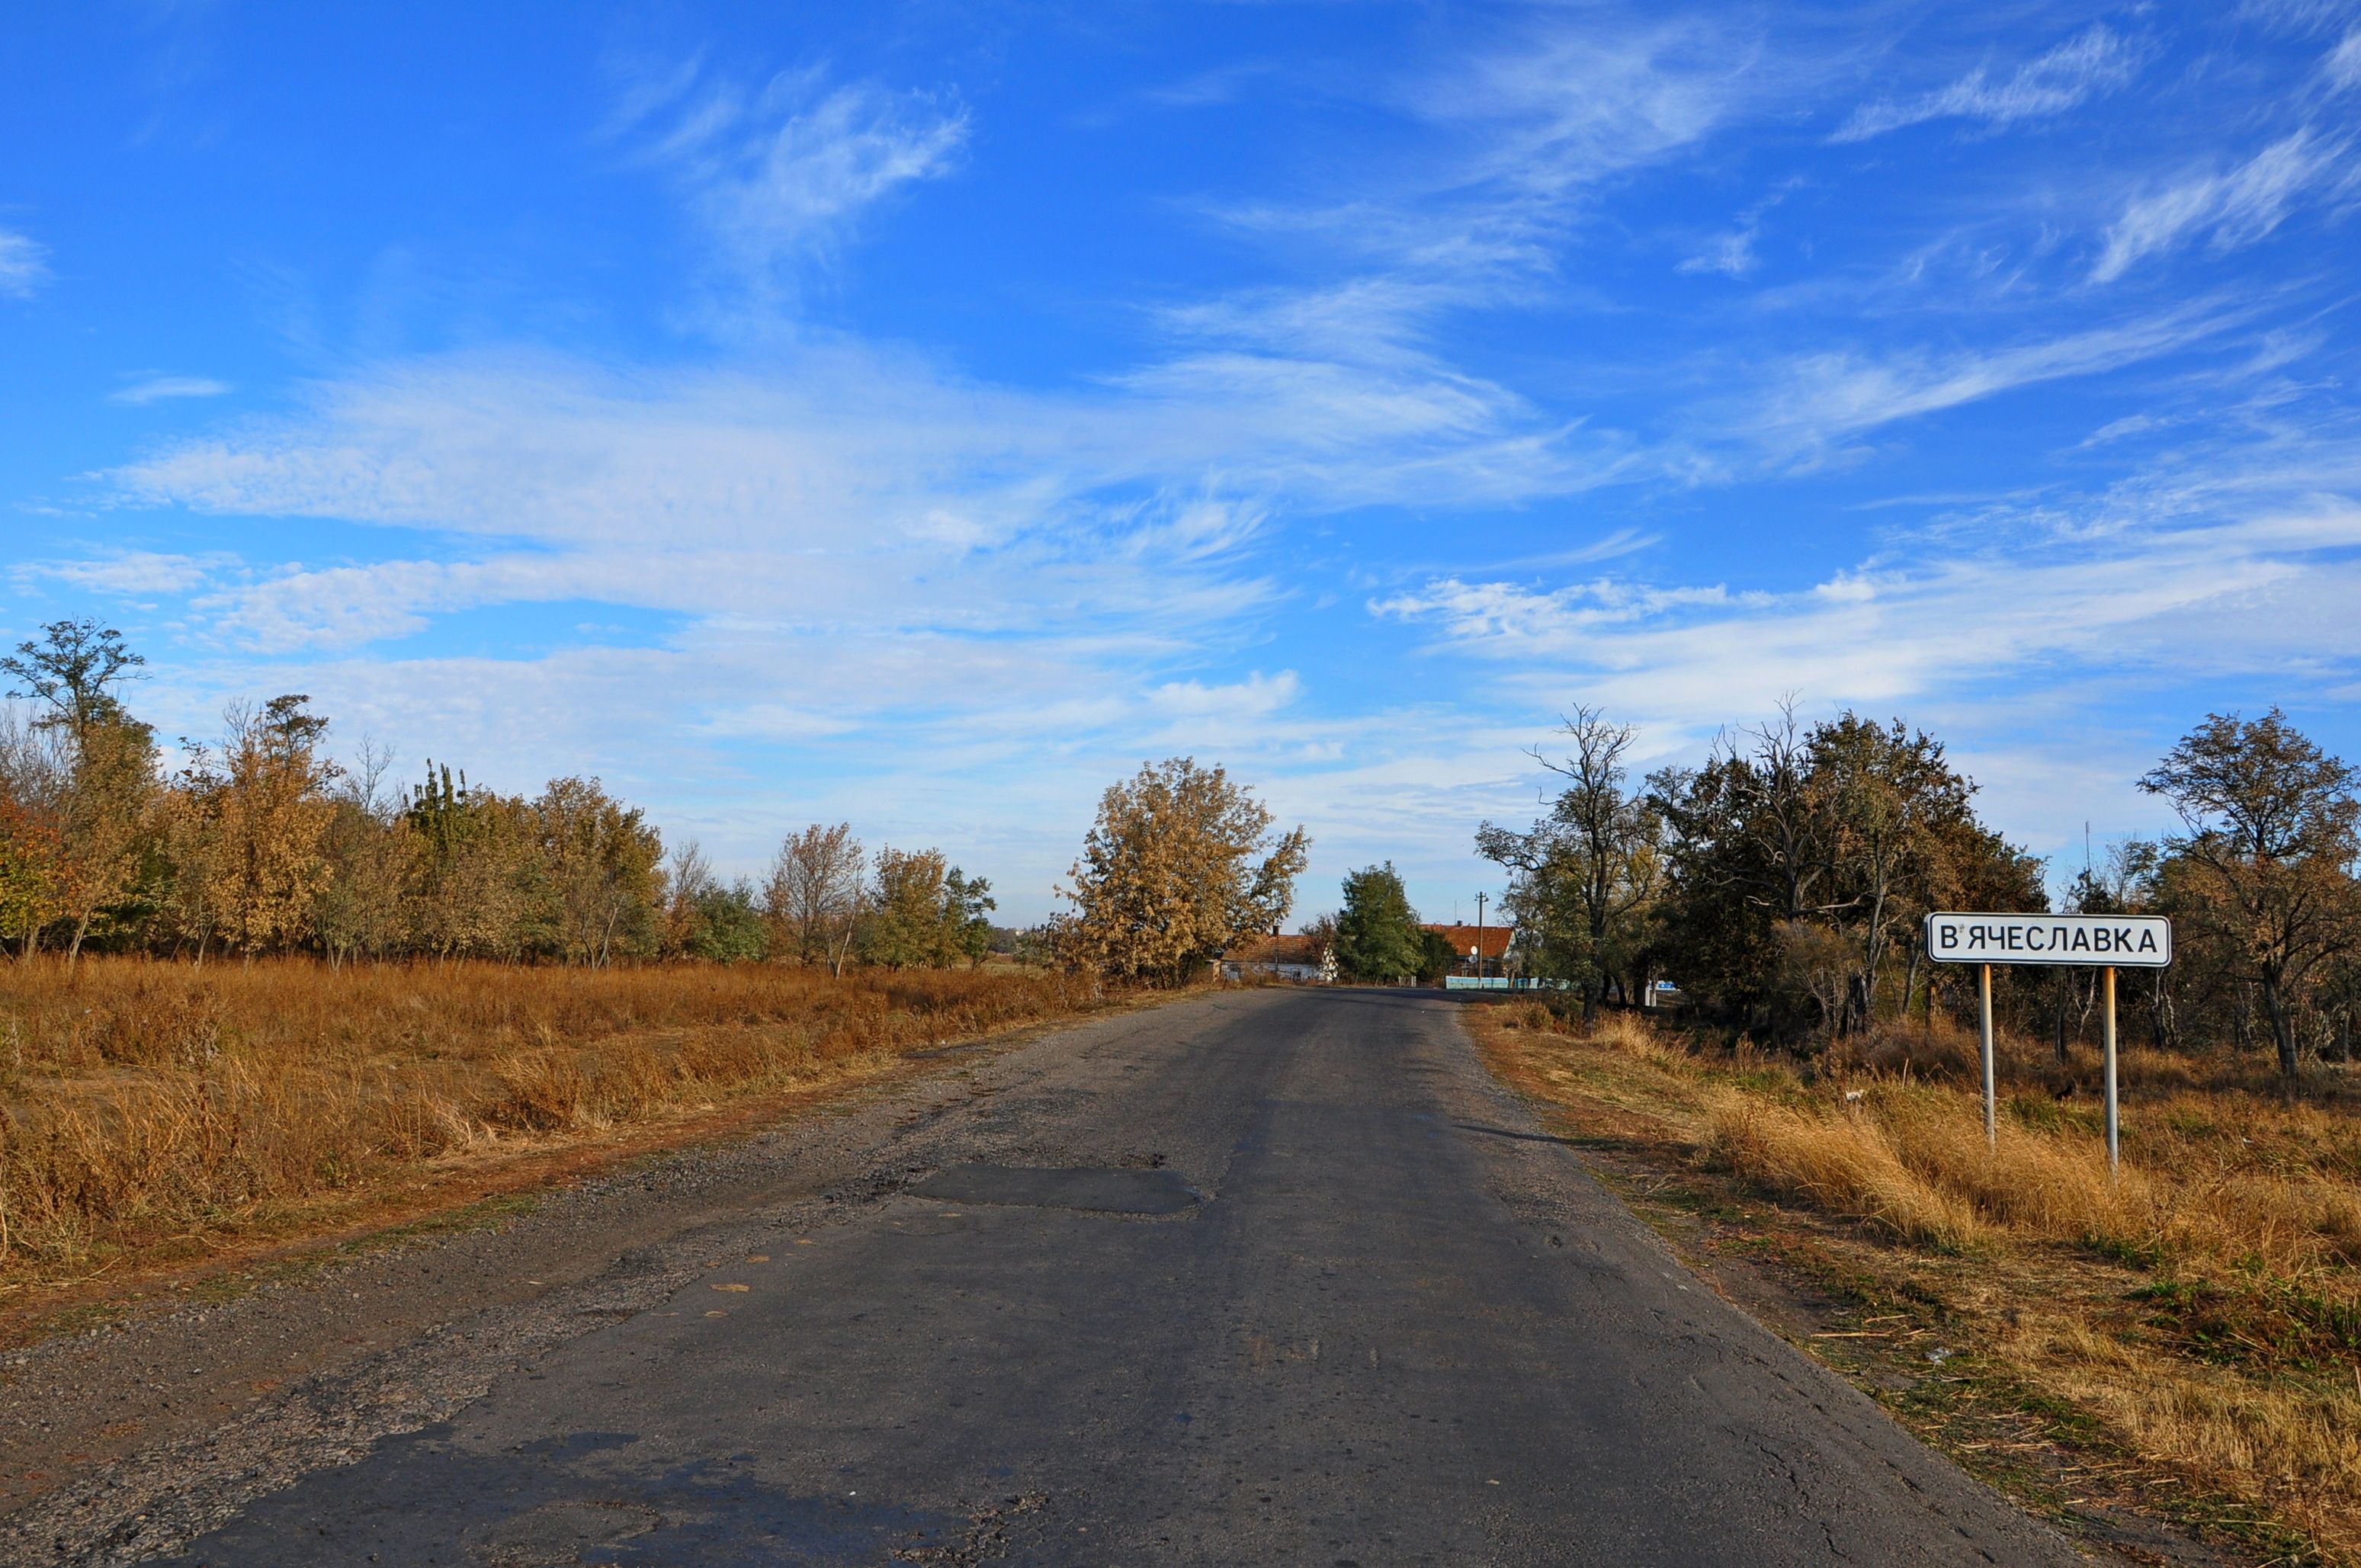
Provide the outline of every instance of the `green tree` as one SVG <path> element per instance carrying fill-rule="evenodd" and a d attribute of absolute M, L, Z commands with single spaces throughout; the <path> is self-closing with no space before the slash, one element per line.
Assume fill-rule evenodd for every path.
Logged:
<path fill-rule="evenodd" d="M 1375 981 L 1404 980 L 1419 976 L 1427 967 L 1426 933 L 1422 929 L 1399 875 L 1390 861 L 1349 872 L 1343 882 L 1343 906 L 1337 915 L 1334 949 L 1340 970 L 1353 978 Z"/>
<path fill-rule="evenodd" d="M 1623 760 L 1638 735 L 1632 726 L 1609 723 L 1598 708 L 1580 707 L 1561 726 L 1571 748 L 1555 761 L 1537 747 L 1530 755 L 1568 781 L 1545 817 L 1522 834 L 1485 822 L 1476 835 L 1479 853 L 1510 870 L 1514 879 L 1503 911 L 1517 926 L 1530 971 L 1576 984 L 1586 1018 L 1594 1017 L 1610 979 L 1618 980 L 1628 999 L 1642 977 L 1634 974 L 1653 942 L 1654 916 L 1663 888 L 1662 819 L 1653 804 L 1627 791 Z"/>
<path fill-rule="evenodd" d="M 455 782 L 448 764 L 437 770 L 429 760 L 425 784 L 412 789 L 402 824 L 412 838 L 412 881 L 404 903 L 407 942 L 439 959 L 465 956 L 513 956 L 522 945 L 529 912 L 542 897 L 532 813 L 523 801 L 470 786 L 463 771 Z"/>
<path fill-rule="evenodd" d="M 942 918 L 949 950 L 965 957 L 971 968 L 981 967 L 992 948 L 994 933 L 988 914 L 996 908 L 996 901 L 990 896 L 990 883 L 983 877 L 966 877 L 956 865 L 945 875 Z"/>
<path fill-rule="evenodd" d="M 1422 984 L 1442 985 L 1456 964 L 1459 956 L 1449 938 L 1440 932 L 1429 929 L 1422 929 L 1422 962 L 1417 972 Z"/>
<path fill-rule="evenodd" d="M 1757 1025 L 1793 1035 L 1816 1026 L 1836 1036 L 1866 1027 L 1882 1011 L 1905 1012 L 1922 971 L 1915 931 L 1923 913 L 1938 906 L 2004 910 L 2046 908 L 2037 863 L 1981 825 L 1971 808 L 1974 784 L 1949 766 L 1940 742 L 1897 721 L 1882 726 L 1849 713 L 1805 730 L 1786 710 L 1778 720 L 1719 748 L 1698 770 L 1665 770 L 1651 777 L 1651 798 L 1668 828 L 1664 927 L 1667 962 L 1685 988 Z M 1888 978 L 1897 981 L 1890 1005 L 1882 999 Z"/>
<path fill-rule="evenodd" d="M 2184 913 L 2225 957 L 2233 973 L 2257 986 L 2283 1077 L 2293 1079 L 2301 1069 L 2296 1001 L 2313 973 L 2354 948 L 2361 934 L 2361 905 L 2351 872 L 2357 851 L 2356 771 L 2297 731 L 2275 707 L 2259 719 L 2243 723 L 2235 713 L 2211 715 L 2139 782 L 2143 789 L 2169 799 L 2189 831 L 2167 844 L 2168 852 L 2186 867 Z"/>
<path fill-rule="evenodd" d="M 873 886 L 860 945 L 864 960 L 892 968 L 924 967 L 940 963 L 943 945 L 941 913 L 947 860 L 939 850 L 903 852 L 883 846 L 873 862 Z"/>
<path fill-rule="evenodd" d="M 985 913 L 994 907 L 986 879 L 968 877 L 939 850 L 906 852 L 884 848 L 878 852 L 861 946 L 865 959 L 893 967 L 949 967 L 963 957 L 972 964 L 980 963 L 993 935 Z"/>
<path fill-rule="evenodd" d="M 768 956 L 770 930 L 751 883 L 741 878 L 730 883 L 710 883 L 693 896 L 697 915 L 697 930 L 686 947 L 688 955 L 713 962 L 758 962 Z"/>
<path fill-rule="evenodd" d="M 0 657 L 0 670 L 15 681 L 9 697 L 37 700 L 50 709 L 39 723 L 61 726 L 76 736 L 93 727 L 125 724 L 128 717 L 112 688 L 126 680 L 142 678 L 135 672 L 147 661 L 126 646 L 120 631 L 89 620 L 61 620 L 43 626 L 44 641 L 19 643 L 16 655 Z"/>

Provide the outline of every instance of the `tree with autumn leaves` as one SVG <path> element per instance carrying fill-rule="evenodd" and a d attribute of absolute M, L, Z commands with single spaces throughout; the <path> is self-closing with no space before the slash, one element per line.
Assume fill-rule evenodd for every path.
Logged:
<path fill-rule="evenodd" d="M 1188 757 L 1143 765 L 1137 776 L 1106 789 L 1065 894 L 1074 909 L 1052 923 L 1049 947 L 1061 959 L 1116 978 L 1169 985 L 1193 980 L 1240 938 L 1276 930 L 1291 908 L 1294 881 L 1306 864 L 1308 839 L 1301 827 L 1274 836 L 1272 813 L 1219 767 L 1204 768 Z"/>
<path fill-rule="evenodd" d="M 155 800 L 153 730 L 130 717 L 112 688 L 135 676 L 145 659 L 125 648 L 120 633 L 87 620 L 59 622 L 46 628 L 47 644 L 27 643 L 0 665 L 16 685 L 7 695 L 40 705 L 30 729 L 9 736 L 8 822 L 22 828 L 5 857 L 23 887 L 18 908 L 49 916 L 24 933 L 28 950 L 44 925 L 64 924 L 68 954 L 77 956 L 94 930 L 103 934 L 140 905 Z"/>
<path fill-rule="evenodd" d="M 148 726 L 130 717 L 120 692 L 144 662 L 113 630 L 84 620 L 55 622 L 0 663 L 15 698 L 34 704 L 28 723 L 0 708 L 0 938 L 23 956 L 48 943 L 75 958 L 92 943 L 205 959 L 213 954 L 312 951 L 329 959 L 535 959 L 595 967 L 659 958 L 934 966 L 982 963 L 991 935 L 989 886 L 935 850 L 880 851 L 873 879 L 848 828 L 814 828 L 787 840 L 780 872 L 763 887 L 716 878 L 692 842 L 667 856 L 656 828 L 593 777 L 560 777 L 534 796 L 502 795 L 430 762 L 423 783 L 391 789 L 384 754 L 367 745 L 349 771 L 327 756 L 327 723 L 299 693 L 230 707 L 218 743 L 187 743 L 181 766 L 164 772 Z"/>

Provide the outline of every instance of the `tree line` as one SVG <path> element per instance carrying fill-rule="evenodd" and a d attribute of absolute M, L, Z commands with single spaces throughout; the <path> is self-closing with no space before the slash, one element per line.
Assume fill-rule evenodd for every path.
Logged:
<path fill-rule="evenodd" d="M 939 850 L 866 851 L 847 825 L 812 827 L 785 839 L 763 881 L 719 878 L 694 841 L 666 850 L 657 828 L 594 778 L 556 778 L 535 796 L 500 794 L 430 762 L 423 782 L 395 787 L 384 755 L 367 744 L 350 767 L 324 751 L 328 723 L 302 694 L 231 707 L 219 741 L 183 744 L 180 766 L 168 769 L 150 726 L 132 716 L 121 695 L 145 661 L 113 630 L 84 620 L 54 622 L 0 664 L 33 716 L 0 715 L 0 939 L 21 957 L 49 948 L 74 957 L 92 948 L 187 956 L 310 951 L 333 960 L 475 958 L 601 965 L 665 958 L 938 967 L 982 961 L 992 940 L 990 883 L 966 874 Z"/>
<path fill-rule="evenodd" d="M 1882 724 L 1850 713 L 1806 726 L 1790 709 L 1753 729 L 1723 737 L 1701 764 L 1628 776 L 1635 729 L 1581 707 L 1564 723 L 1558 752 L 1532 754 L 1565 781 L 1546 812 L 1527 828 L 1482 824 L 1477 848 L 1511 874 L 1508 905 L 1522 972 L 1565 982 L 1586 1011 L 1637 1001 L 1652 980 L 1671 980 L 1705 1015 L 1732 1029 L 1805 1047 L 1973 1006 L 1973 980 L 1930 964 L 1919 943 L 1923 916 L 1936 909 L 2049 912 L 2044 864 L 1977 817 L 1974 784 L 1951 765 L 1940 740 L 1897 719 Z M 2267 1046 L 2290 1078 L 2308 1055 L 2351 1060 L 2353 1022 L 2361 1006 L 2361 914 L 2355 771 L 2300 733 L 2276 707 L 2257 719 L 2212 714 L 2136 783 L 2176 810 L 2180 833 L 2117 843 L 2077 875 L 2059 903 L 2067 912 L 2167 915 L 2176 922 L 2175 965 L 2127 975 L 2133 1013 L 2151 1043 L 2165 1049 Z M 2053 1039 L 2060 1059 L 2092 1025 L 2096 970 L 2013 965 L 1995 971 L 1997 1003 L 2016 1029 Z"/>
<path fill-rule="evenodd" d="M 120 696 L 143 662 L 113 630 L 85 620 L 56 622 L 0 663 L 31 718 L 0 709 L 0 939 L 18 954 L 103 948 L 187 956 L 306 951 L 332 959 L 483 958 L 592 965 L 666 958 L 931 967 L 981 962 L 995 939 L 990 886 L 934 850 L 865 850 L 847 825 L 815 825 L 787 838 L 762 880 L 719 878 L 693 841 L 667 850 L 654 826 L 592 778 L 557 778 L 533 797 L 483 789 L 445 765 L 400 787 L 373 747 L 342 766 L 324 750 L 328 725 L 300 694 L 231 707 L 220 740 L 184 745 L 175 770 Z M 1927 731 L 1849 713 L 1807 725 L 1792 711 L 1720 739 L 1700 764 L 1630 776 L 1635 729 L 1579 707 L 1537 761 L 1564 782 L 1530 826 L 1480 825 L 1476 847 L 1508 871 L 1516 970 L 1565 986 L 1586 1013 L 1638 1003 L 1660 979 L 1720 1026 L 1805 1048 L 1971 1007 L 1972 983 L 1927 961 L 1920 921 L 1931 910 L 2048 911 L 2044 864 L 1978 817 L 1974 786 Z M 2074 878 L 2060 902 L 2079 914 L 2165 914 L 2176 921 L 2176 964 L 2125 977 L 2135 1026 L 2163 1049 L 2267 1047 L 2290 1076 L 2308 1055 L 2349 1060 L 2361 987 L 2356 774 L 2273 710 L 2258 718 L 2210 715 L 2137 782 L 2180 815 L 2179 834 L 2118 842 Z M 1241 942 L 1281 929 L 1310 843 L 1219 768 L 1176 757 L 1107 789 L 1062 894 L 1071 907 L 1024 937 L 1023 956 L 1139 984 L 1184 984 Z M 1390 861 L 1349 873 L 1341 909 L 1304 928 L 1346 978 L 1392 981 L 1447 973 L 1455 955 L 1419 921 Z M 2012 965 L 1996 975 L 1997 1003 L 2014 1028 L 2054 1038 L 2061 1060 L 2092 1025 L 2097 976 L 2090 970 Z"/>

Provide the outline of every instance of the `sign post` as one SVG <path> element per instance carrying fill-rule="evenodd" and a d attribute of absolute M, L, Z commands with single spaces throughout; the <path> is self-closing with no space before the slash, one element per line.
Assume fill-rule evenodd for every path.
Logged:
<path fill-rule="evenodd" d="M 1994 1035 L 1991 963 L 1979 965 L 1980 1057 L 1983 1099 L 1983 1117 L 1988 1146 L 1996 1149 L 1996 1057 Z"/>
<path fill-rule="evenodd" d="M 2115 968 L 2111 965 L 2103 969 L 2104 1004 L 2103 1026 L 2103 1069 L 2105 1125 L 2104 1129 L 2111 1179 L 2117 1175 L 2119 1164 L 2119 1137 L 2115 990 Z"/>
<path fill-rule="evenodd" d="M 2119 1168 L 2119 1118 L 2115 970 L 2119 967 L 2162 968 L 2171 961 L 2172 934 L 2169 920 L 2165 917 L 1944 912 L 1927 915 L 1925 924 L 1925 953 L 1932 962 L 1978 965 L 1981 1060 L 1988 1145 L 1996 1147 L 1996 1065 L 1991 984 L 1994 962 L 2097 967 L 2102 970 L 2104 1006 L 2102 1038 L 2105 1135 L 2111 1175 Z"/>

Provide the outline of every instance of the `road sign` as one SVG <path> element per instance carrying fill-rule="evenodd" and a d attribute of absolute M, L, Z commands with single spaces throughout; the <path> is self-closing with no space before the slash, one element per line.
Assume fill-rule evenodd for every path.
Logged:
<path fill-rule="evenodd" d="M 1979 965 L 1980 1043 L 1987 1140 L 1997 1147 L 1995 1052 L 1991 967 L 1995 963 L 2090 966 L 2102 969 L 2103 995 L 2102 1068 L 2105 1140 L 2112 1179 L 2119 1163 L 2119 1115 L 2115 970 L 2120 967 L 2166 967 L 2171 960 L 2171 926 L 2165 917 L 1950 912 L 1930 914 L 1925 918 L 1925 955 L 1938 962 Z"/>
<path fill-rule="evenodd" d="M 2171 924 L 2168 918 L 2153 916 L 1964 913 L 1935 913 L 1926 916 L 1925 955 L 1933 961 L 1950 963 L 1998 963 L 2106 967 L 2166 967 L 2171 960 Z"/>

